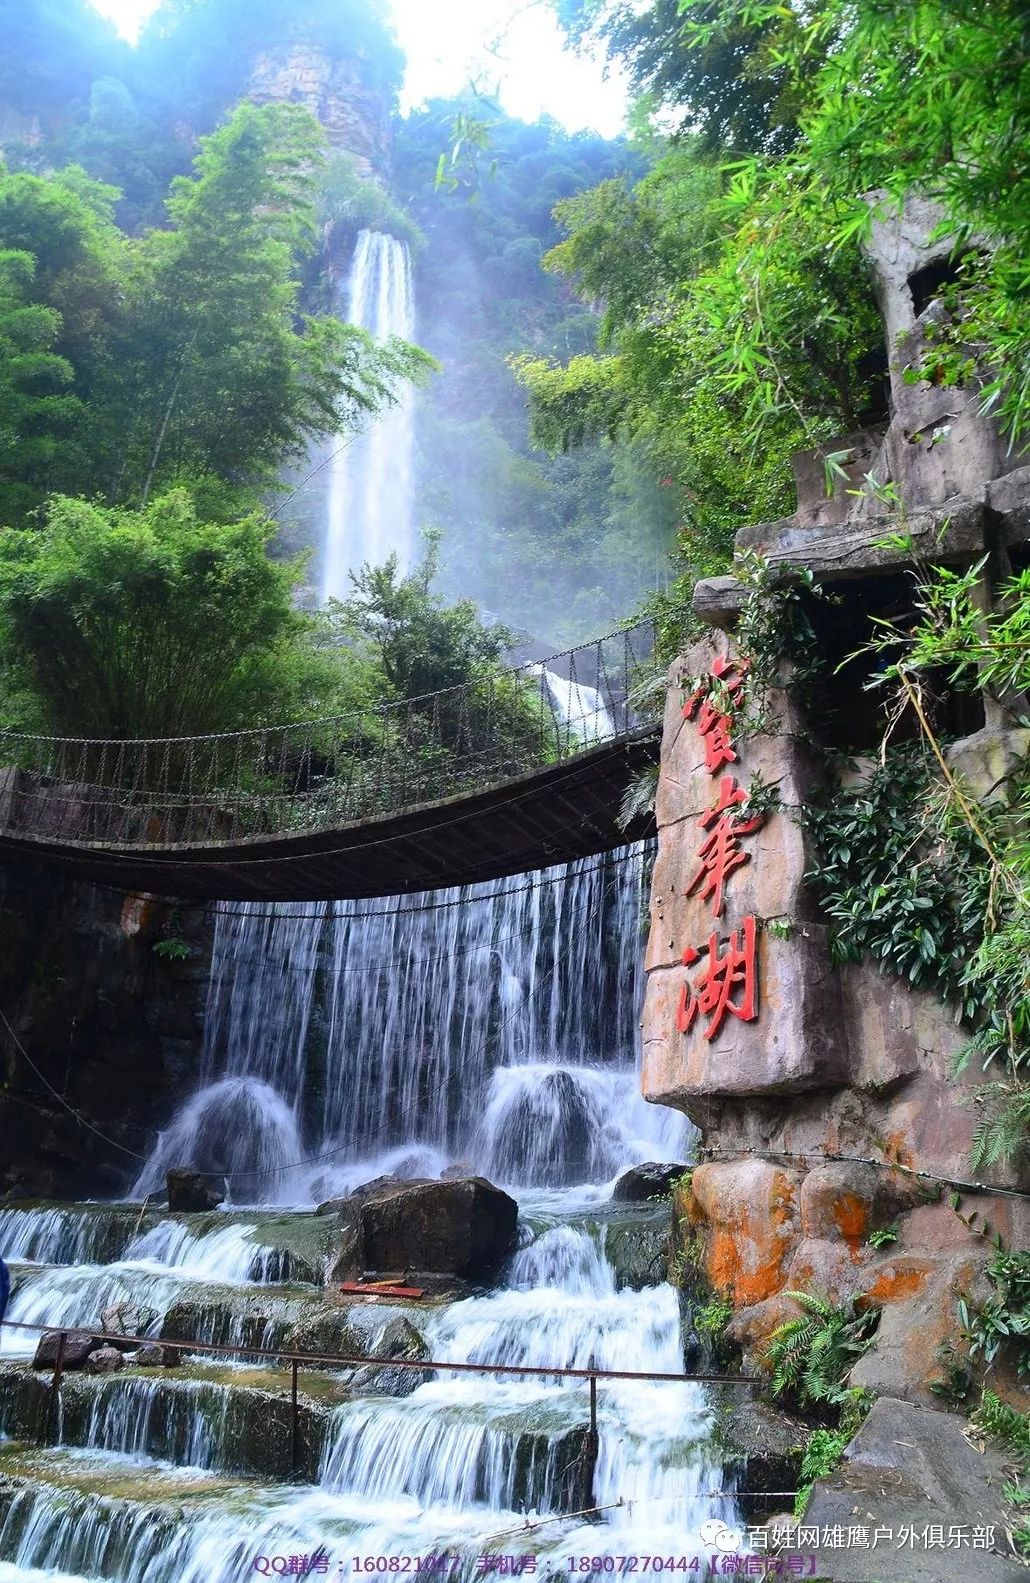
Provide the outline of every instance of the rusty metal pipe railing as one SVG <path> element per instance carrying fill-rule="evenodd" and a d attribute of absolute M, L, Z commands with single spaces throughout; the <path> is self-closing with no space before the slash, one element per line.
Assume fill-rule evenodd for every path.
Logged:
<path fill-rule="evenodd" d="M 382 1366 L 417 1369 L 426 1372 L 450 1372 L 577 1379 L 589 1382 L 589 1429 L 584 1451 L 587 1487 L 592 1486 L 599 1446 L 598 1417 L 598 1380 L 607 1380 L 748 1385 L 756 1383 L 756 1376 L 705 1373 L 610 1370 L 597 1367 L 592 1360 L 587 1368 L 536 1365 L 484 1364 L 423 1359 L 388 1358 L 375 1355 L 313 1354 L 235 1344 L 213 1343 L 198 1339 L 172 1340 L 156 1337 L 129 1338 L 122 1332 L 107 1332 L 87 1325 L 61 1326 L 2 1319 L 0 1327 L 40 1334 L 57 1334 L 58 1342 L 49 1405 L 52 1432 L 59 1423 L 61 1381 L 68 1336 L 84 1334 L 99 1342 L 111 1341 L 123 1346 L 127 1340 L 151 1341 L 178 1353 L 193 1352 L 267 1359 L 274 1364 L 289 1366 L 290 1382 L 291 1426 L 289 1461 L 291 1479 L 301 1478 L 301 1448 L 299 1382 L 299 1366 L 303 1363 L 324 1368 Z"/>
<path fill-rule="evenodd" d="M 109 1341 L 123 1345 L 129 1340 L 137 1340 L 141 1346 L 149 1341 L 182 1353 L 193 1351 L 248 1358 L 265 1358 L 275 1363 L 353 1368 L 371 1366 L 408 1368 L 428 1372 L 464 1372 L 503 1376 L 507 1375 L 570 1378 L 586 1380 L 631 1380 L 660 1382 L 750 1385 L 762 1383 L 759 1375 L 613 1370 L 592 1366 L 580 1368 L 554 1365 L 494 1364 L 424 1359 L 393 1358 L 374 1355 L 314 1354 L 241 1344 L 215 1343 L 196 1338 L 184 1340 L 159 1337 L 130 1337 L 118 1332 L 106 1332 L 87 1324 L 63 1325 L 25 1322 L 3 1319 L 0 1327 L 60 1336 L 88 1335 L 100 1342 Z"/>

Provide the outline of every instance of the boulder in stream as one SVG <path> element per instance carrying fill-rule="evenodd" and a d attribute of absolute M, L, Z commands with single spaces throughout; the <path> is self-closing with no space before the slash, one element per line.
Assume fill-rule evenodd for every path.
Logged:
<path fill-rule="evenodd" d="M 650 1162 L 631 1167 L 620 1175 L 614 1185 L 612 1192 L 612 1202 L 645 1202 L 653 1198 L 669 1196 L 674 1182 L 690 1169 L 686 1164 Z"/>
<path fill-rule="evenodd" d="M 66 1332 L 61 1366 L 66 1369 L 80 1369 L 84 1367 L 90 1353 L 103 1344 L 91 1332 Z M 38 1343 L 32 1366 L 36 1369 L 55 1369 L 60 1346 L 61 1331 L 48 1331 L 43 1334 Z"/>
<path fill-rule="evenodd" d="M 412 1368 L 374 1365 L 356 1370 L 351 1380 L 351 1387 L 355 1395 L 402 1397 L 410 1396 L 429 1376 L 428 1372 Z M 377 1358 L 424 1361 L 429 1359 L 430 1353 L 424 1338 L 411 1322 L 402 1315 L 396 1315 L 388 1321 L 370 1349 Z"/>
<path fill-rule="evenodd" d="M 349 1307 L 332 1304 L 311 1303 L 307 1305 L 301 1318 L 286 1332 L 282 1343 L 284 1352 L 297 1352 L 318 1357 L 360 1357 L 368 1354 L 367 1337 L 351 1325 Z"/>
<path fill-rule="evenodd" d="M 117 1347 L 104 1345 L 89 1353 L 84 1365 L 85 1372 L 92 1374 L 107 1374 L 123 1369 L 125 1360 L 122 1353 Z"/>
<path fill-rule="evenodd" d="M 515 1246 L 518 1206 L 511 1197 L 481 1177 L 447 1181 L 431 1180 L 389 1183 L 371 1192 L 363 1190 L 340 1203 L 339 1234 L 330 1262 L 329 1281 L 354 1280 L 367 1271 L 414 1278 L 422 1271 L 474 1278 L 490 1274 Z"/>
<path fill-rule="evenodd" d="M 166 1349 L 158 1343 L 147 1341 L 126 1356 L 126 1362 L 134 1367 L 164 1367 L 166 1362 Z"/>
<path fill-rule="evenodd" d="M 166 1172 L 168 1207 L 170 1213 L 202 1212 L 215 1209 L 224 1201 L 226 1194 L 224 1178 L 214 1178 L 201 1172 L 185 1169 L 177 1169 Z"/>
<path fill-rule="evenodd" d="M 117 1347 L 122 1351 L 131 1350 L 139 1345 L 140 1338 L 155 1322 L 160 1316 L 158 1311 L 125 1301 L 106 1306 L 100 1315 L 100 1327 L 107 1337 L 107 1344 Z M 124 1342 L 111 1337 L 125 1337 Z"/>

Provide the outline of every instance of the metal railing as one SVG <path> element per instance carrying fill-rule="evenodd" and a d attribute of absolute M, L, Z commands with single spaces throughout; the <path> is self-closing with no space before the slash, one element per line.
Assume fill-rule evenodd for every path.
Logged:
<path fill-rule="evenodd" d="M 14 835 L 71 841 L 84 845 L 212 845 L 333 829 L 496 786 L 602 745 L 655 728 L 655 709 L 634 702 L 634 688 L 654 652 L 654 623 L 647 621 L 535 663 L 491 673 L 458 686 L 365 711 L 286 725 L 202 736 L 123 741 L 0 733 L 0 831 Z"/>
<path fill-rule="evenodd" d="M 145 1336 L 133 1337 L 84 1325 L 58 1325 L 0 1319 L 0 1328 L 58 1336 L 51 1390 L 50 1423 L 57 1424 L 67 1338 L 84 1335 L 100 1344 L 111 1343 L 124 1350 L 127 1342 L 152 1343 L 177 1353 L 210 1354 L 268 1361 L 272 1366 L 289 1366 L 291 1377 L 291 1469 L 295 1477 L 299 1467 L 300 1430 L 299 1371 L 302 1364 L 323 1369 L 376 1367 L 408 1369 L 429 1373 L 467 1373 L 501 1377 L 529 1377 L 583 1380 L 589 1385 L 589 1444 L 596 1457 L 598 1429 L 597 1406 L 598 1381 L 627 1381 L 667 1383 L 701 1383 L 742 1386 L 762 1383 L 753 1375 L 603 1369 L 592 1364 L 585 1368 L 551 1365 L 495 1364 L 377 1356 L 373 1354 L 315 1354 L 241 1344 L 214 1343 L 195 1338 L 187 1340 Z"/>

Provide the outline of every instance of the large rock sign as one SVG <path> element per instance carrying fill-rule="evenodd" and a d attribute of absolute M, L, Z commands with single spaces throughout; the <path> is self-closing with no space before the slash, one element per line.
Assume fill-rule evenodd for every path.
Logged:
<path fill-rule="evenodd" d="M 657 801 L 658 853 L 653 875 L 643 1031 L 643 1085 L 646 1098 L 683 1109 L 701 1130 L 701 1164 L 673 1193 L 681 1254 L 689 1237 L 712 1284 L 734 1302 L 730 1332 L 757 1367 L 773 1328 L 798 1312 L 788 1292 L 813 1289 L 835 1300 L 860 1295 L 883 1310 L 876 1341 L 854 1370 L 853 1382 L 923 1402 L 945 1373 L 940 1346 L 958 1340 L 957 1298 L 990 1296 L 983 1273 L 994 1246 L 978 1229 L 987 1222 L 1011 1249 L 1030 1243 L 1028 1199 L 963 1191 L 963 1220 L 949 1206 L 950 1183 L 966 1183 L 977 1108 L 962 1102 L 985 1079 L 978 1069 L 954 1076 L 954 1057 L 968 1040 L 952 1009 L 868 962 L 833 965 L 827 925 L 806 879 L 816 860 L 797 814 L 825 788 L 818 748 L 834 748 L 820 721 L 802 718 L 785 683 L 749 699 L 754 680 L 733 636 L 746 590 L 725 577 L 697 585 L 694 611 L 715 630 L 678 659 L 670 673 Z M 910 384 L 903 378 L 941 304 L 921 307 L 921 282 L 948 252 L 924 238 L 933 216 L 924 207 L 874 224 L 871 259 L 886 323 L 894 410 L 885 433 L 863 432 L 833 444 L 851 451 L 850 474 L 826 497 L 821 452 L 797 460 L 798 511 L 779 521 L 741 529 L 737 551 L 760 552 L 775 576 L 802 565 L 863 613 L 890 605 L 921 558 L 967 567 L 990 555 L 1003 576 L 1008 548 L 1030 542 L 1030 468 L 1000 441 L 971 393 Z M 1027 745 L 990 700 L 982 728 L 950 747 L 951 760 L 985 793 Z M 907 539 L 896 532 L 881 491 L 856 489 L 868 472 L 896 487 L 905 503 Z M 996 1164 L 988 1178 L 1003 1189 L 1016 1179 Z"/>
<path fill-rule="evenodd" d="M 676 665 L 668 698 L 657 811 L 659 851 L 652 882 L 652 923 L 646 961 L 649 976 L 644 1014 L 644 1086 L 647 1097 L 683 1108 L 700 1127 L 709 1119 L 711 1100 L 734 1095 L 773 1094 L 845 1081 L 845 1066 L 835 1033 L 841 1016 L 839 983 L 831 971 L 825 931 L 805 897 L 804 877 L 810 858 L 805 837 L 789 815 L 803 802 L 812 780 L 797 720 L 785 695 L 775 701 L 780 731 L 741 743 L 734 724 L 747 706 L 747 671 L 724 636 L 694 646 Z M 747 806 L 748 789 L 755 777 L 777 788 L 780 809 L 754 816 Z M 732 696 L 722 689 L 723 711 L 708 681 L 729 677 Z"/>

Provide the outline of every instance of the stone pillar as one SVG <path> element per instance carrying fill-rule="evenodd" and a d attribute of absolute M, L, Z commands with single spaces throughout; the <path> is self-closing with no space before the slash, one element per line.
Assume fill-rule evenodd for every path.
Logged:
<path fill-rule="evenodd" d="M 652 883 L 651 926 L 646 961 L 648 975 L 643 1024 L 643 1084 L 647 1098 L 681 1108 L 703 1129 L 712 1116 L 712 1101 L 745 1096 L 768 1096 L 841 1086 L 847 1079 L 847 1046 L 842 1034 L 840 984 L 831 964 L 826 930 L 807 891 L 804 877 L 814 858 L 795 814 L 813 791 L 814 770 L 795 709 L 784 690 L 770 690 L 761 704 L 770 729 L 747 737 L 738 724 L 752 706 L 746 673 L 737 696 L 742 705 L 728 725 L 734 758 L 709 768 L 722 754 L 707 748 L 699 704 L 686 719 L 695 680 L 734 660 L 730 638 L 720 633 L 696 645 L 676 664 L 668 697 L 657 804 L 658 852 Z M 720 956 L 731 952 L 754 959 L 740 965 L 740 982 L 721 1018 L 704 1012 L 705 987 L 714 935 Z M 716 815 L 718 804 L 758 783 L 777 792 L 777 807 L 756 820 L 744 802 Z M 718 874 L 721 846 L 727 873 Z M 743 994 L 753 990 L 753 1005 L 744 1005 Z"/>

